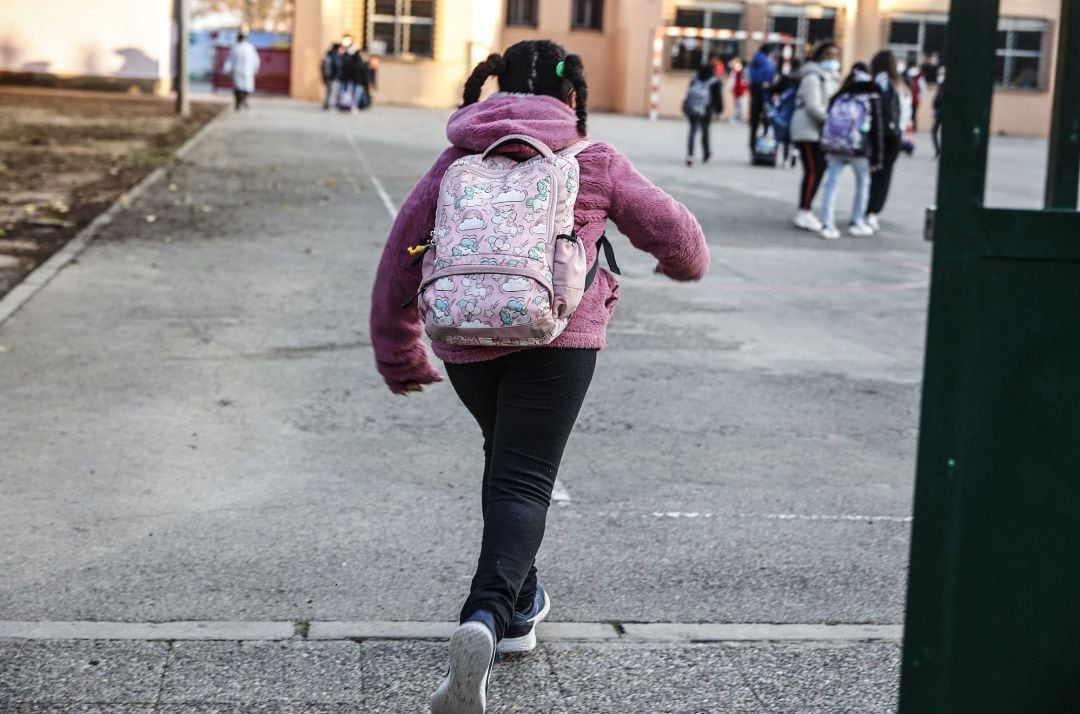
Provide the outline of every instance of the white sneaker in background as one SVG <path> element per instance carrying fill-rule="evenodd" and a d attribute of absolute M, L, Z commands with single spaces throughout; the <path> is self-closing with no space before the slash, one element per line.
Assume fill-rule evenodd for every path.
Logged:
<path fill-rule="evenodd" d="M 864 222 L 859 222 L 851 225 L 848 231 L 850 235 L 858 237 L 865 237 L 872 236 L 875 231 L 870 225 Z"/>
<path fill-rule="evenodd" d="M 793 222 L 795 226 L 801 229 L 816 232 L 822 231 L 823 225 L 821 222 L 811 211 L 799 209 Z"/>
<path fill-rule="evenodd" d="M 839 239 L 841 235 L 839 230 L 834 226 L 825 226 L 820 231 L 820 235 L 823 239 L 830 240 Z"/>
<path fill-rule="evenodd" d="M 866 223 L 876 232 L 880 231 L 880 223 L 877 214 L 871 213 L 866 216 Z"/>

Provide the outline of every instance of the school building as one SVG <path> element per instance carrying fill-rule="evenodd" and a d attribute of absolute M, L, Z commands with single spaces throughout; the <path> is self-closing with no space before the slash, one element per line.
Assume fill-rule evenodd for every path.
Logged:
<path fill-rule="evenodd" d="M 662 116 L 677 115 L 692 69 L 710 53 L 748 58 L 765 39 L 781 40 L 790 56 L 803 56 L 816 41 L 832 37 L 841 45 L 845 67 L 887 46 L 902 60 L 922 64 L 931 92 L 946 44 L 947 0 L 468 0 L 297 0 L 293 38 L 291 94 L 315 100 L 323 96 L 318 61 L 330 43 L 347 33 L 380 59 L 377 100 L 381 102 L 447 108 L 459 103 L 462 84 L 474 65 L 492 51 L 500 51 L 521 39 L 550 38 L 583 57 L 590 86 L 590 109 L 644 115 L 655 109 Z M 1049 129 L 1060 0 L 1001 0 L 1001 19 L 996 62 L 999 85 L 995 95 L 992 129 L 1010 134 L 1045 136 Z M 928 125 L 931 101 L 922 103 L 922 126 Z"/>
<path fill-rule="evenodd" d="M 83 0 L 0 0 L 0 83 L 34 84 L 43 86 L 130 91 L 165 94 L 171 90 L 173 67 L 172 0 L 97 0 L 90 2 Z"/>

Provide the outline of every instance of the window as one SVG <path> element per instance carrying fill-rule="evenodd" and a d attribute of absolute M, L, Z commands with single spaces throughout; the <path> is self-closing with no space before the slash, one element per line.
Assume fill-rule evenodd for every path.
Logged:
<path fill-rule="evenodd" d="M 434 0 L 368 0 L 366 31 L 367 48 L 375 55 L 407 55 L 432 57 L 434 46 Z"/>
<path fill-rule="evenodd" d="M 1040 89 L 1043 85 L 1043 56 L 1047 26 L 1045 20 L 999 19 L 996 55 L 996 79 L 999 86 L 1017 89 Z"/>
<path fill-rule="evenodd" d="M 506 26 L 513 26 L 536 27 L 538 23 L 537 16 L 537 10 L 538 0 L 507 0 L 506 15 Z"/>
<path fill-rule="evenodd" d="M 923 78 L 929 84 L 936 84 L 939 70 L 944 58 L 947 17 L 943 14 L 903 14 L 892 16 L 889 21 L 888 38 L 888 49 L 892 51 L 901 67 L 909 67 L 916 63 L 921 66 Z"/>
<path fill-rule="evenodd" d="M 671 69 L 695 69 L 714 55 L 720 57 L 726 63 L 733 57 L 742 56 L 744 43 L 740 40 L 729 40 L 690 38 L 674 38 L 670 49 Z M 674 26 L 683 27 L 721 29 L 736 31 L 742 29 L 744 5 L 740 3 L 722 2 L 680 6 L 676 10 Z"/>
<path fill-rule="evenodd" d="M 604 4 L 603 0 L 573 0 L 572 13 L 572 29 L 579 30 L 603 30 L 603 10 Z"/>
<path fill-rule="evenodd" d="M 818 6 L 769 5 L 767 9 L 767 32 L 785 34 L 792 36 L 792 56 L 803 58 L 814 45 L 821 41 L 834 39 L 836 34 L 836 9 Z"/>

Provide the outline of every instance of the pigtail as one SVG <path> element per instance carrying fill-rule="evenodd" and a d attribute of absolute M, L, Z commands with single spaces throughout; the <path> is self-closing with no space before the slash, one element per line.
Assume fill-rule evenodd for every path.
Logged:
<path fill-rule="evenodd" d="M 476 66 L 465 83 L 462 106 L 467 106 L 477 102 L 484 84 L 490 76 L 502 74 L 505 68 L 505 62 L 503 56 L 493 52 L 483 61 Z"/>
<path fill-rule="evenodd" d="M 577 129 L 580 136 L 585 137 L 586 131 L 588 89 L 584 73 L 584 68 L 581 58 L 575 54 L 568 54 L 563 61 L 563 77 L 571 83 L 575 96 L 575 108 L 578 119 L 577 124 Z"/>

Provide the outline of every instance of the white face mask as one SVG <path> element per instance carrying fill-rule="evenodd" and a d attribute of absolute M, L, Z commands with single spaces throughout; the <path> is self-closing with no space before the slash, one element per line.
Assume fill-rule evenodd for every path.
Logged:
<path fill-rule="evenodd" d="M 832 59 L 828 60 L 824 60 L 819 63 L 822 69 L 826 71 L 831 73 L 835 73 L 840 71 L 840 61 L 836 59 Z"/>

